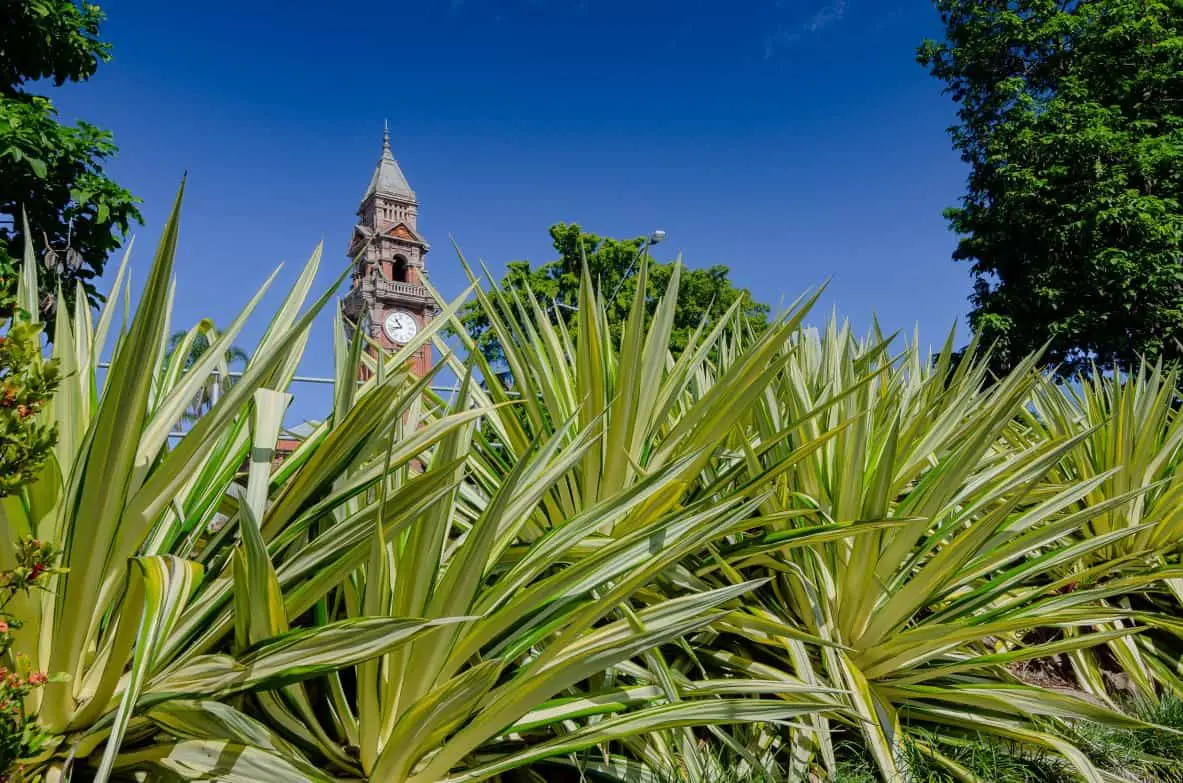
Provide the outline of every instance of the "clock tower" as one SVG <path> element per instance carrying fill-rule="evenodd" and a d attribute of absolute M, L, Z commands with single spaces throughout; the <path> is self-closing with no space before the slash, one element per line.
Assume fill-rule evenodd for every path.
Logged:
<path fill-rule="evenodd" d="M 436 303 L 422 282 L 424 275 L 424 257 L 430 248 L 416 230 L 418 202 L 392 153 L 388 127 L 384 130 L 383 149 L 357 213 L 361 221 L 354 227 L 347 254 L 353 261 L 352 286 L 344 301 L 344 313 L 350 325 L 359 326 L 386 351 L 394 351 L 413 338 L 436 314 Z M 412 358 L 412 370 L 420 376 L 432 367 L 431 345 L 424 345 Z"/>

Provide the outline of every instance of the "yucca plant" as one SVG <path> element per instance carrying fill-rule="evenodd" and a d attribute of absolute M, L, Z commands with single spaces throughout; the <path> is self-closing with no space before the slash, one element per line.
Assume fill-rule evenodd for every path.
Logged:
<path fill-rule="evenodd" d="M 580 323 L 578 351 L 571 336 L 555 330 L 536 303 L 493 315 L 506 334 L 545 333 L 546 354 L 517 341 L 505 340 L 520 379 L 510 392 L 485 365 L 483 385 L 474 380 L 473 368 L 438 347 L 462 380 L 450 407 L 427 394 L 391 427 L 375 497 L 352 496 L 338 511 L 347 516 L 378 508 L 364 563 L 324 599 L 319 589 L 288 605 L 287 615 L 314 611 L 319 623 L 363 613 L 426 618 L 430 621 L 469 618 L 323 682 L 319 708 L 298 694 L 256 707 L 301 746 L 345 775 L 385 781 L 477 781 L 545 759 L 650 734 L 689 741 L 688 728 L 744 722 L 777 722 L 838 706 L 824 691 L 753 679 L 695 679 L 664 664 L 659 647 L 727 617 L 756 582 L 700 591 L 698 583 L 661 585 L 682 559 L 748 524 L 761 495 L 759 483 L 714 491 L 710 497 L 688 503 L 684 492 L 714 457 L 714 438 L 746 411 L 746 398 L 719 394 L 693 405 L 693 354 L 670 373 L 668 343 L 670 298 L 647 331 L 638 317 L 631 319 L 618 346 L 593 310 Z M 286 579 L 303 557 L 283 533 L 271 543 L 277 592 L 288 594 Z M 449 430 L 417 466 L 405 460 L 407 437 L 438 428 L 441 418 L 465 423 Z M 664 384 L 669 416 L 643 437 L 639 428 L 652 426 L 631 404 L 651 405 L 646 383 Z M 329 523 L 309 539 L 303 550 L 327 546 L 338 530 Z M 379 379 L 392 371 L 364 355 L 357 339 L 350 350 Z M 828 528 L 801 531 L 800 544 L 846 532 Z M 749 366 L 758 367 L 776 347 L 770 342 L 753 351 Z M 354 417 L 348 396 L 339 398 L 333 419 Z M 642 467 L 622 471 L 633 440 Z M 431 330 L 452 322 L 456 308 L 444 308 Z M 596 297 L 589 279 L 584 279 L 585 302 Z M 683 416 L 705 430 L 674 426 Z M 266 535 L 270 510 L 260 526 Z"/>
<path fill-rule="evenodd" d="M 885 781 L 907 780 L 917 755 L 961 781 L 976 777 L 949 748 L 974 736 L 1053 753 L 1086 780 L 1106 779 L 1071 738 L 1084 720 L 1129 729 L 1149 725 L 1110 706 L 1024 681 L 1015 666 L 1068 654 L 1081 680 L 1105 699 L 1094 649 L 1109 648 L 1124 668 L 1148 671 L 1140 687 L 1175 686 L 1178 585 L 1179 420 L 1172 378 L 1149 370 L 1127 381 L 1098 380 L 1076 392 L 1045 383 L 1032 359 L 992 385 L 974 349 L 955 364 L 951 341 L 932 358 L 874 332 L 863 340 L 834 320 L 822 331 L 803 328 L 811 296 L 755 335 L 734 309 L 699 328 L 676 355 L 669 349 L 679 272 L 648 320 L 644 261 L 626 324 L 609 325 L 593 280 L 583 275 L 577 316 L 569 329 L 529 292 L 492 297 L 475 284 L 392 356 L 334 318 L 335 390 L 329 415 L 296 452 L 277 465 L 274 452 L 309 327 L 333 292 L 305 306 L 321 256 L 315 252 L 235 382 L 173 443 L 169 434 L 221 364 L 263 292 L 219 333 L 198 326 L 211 344 L 189 362 L 168 354 L 178 200 L 133 316 L 125 260 L 101 317 L 58 309 L 53 353 L 65 379 L 52 404 L 36 414 L 61 434 L 50 462 L 20 493 L 1 499 L 0 572 L 12 566 L 21 537 L 34 536 L 61 550 L 63 568 L 44 593 L 19 594 L 6 609 L 24 620 L 12 647 L 56 680 L 29 698 L 51 740 L 29 770 L 62 781 L 82 766 L 93 779 L 445 782 L 544 779 L 554 769 L 630 781 L 794 780 L 837 772 L 836 736 L 858 736 Z M 508 374 L 497 374 L 459 329 L 456 311 L 472 293 L 505 351 Z M 431 340 L 459 385 L 448 401 L 408 370 L 408 359 Z M 37 289 L 31 248 L 20 290 L 30 304 Z M 440 337 L 448 326 L 461 332 L 458 353 Z M 98 369 L 110 341 L 110 370 Z"/>
<path fill-rule="evenodd" d="M 1162 578 L 1140 589 L 1132 587 L 1110 600 L 1127 607 L 1145 609 L 1159 606 L 1176 617 L 1183 606 L 1183 571 L 1179 570 L 1180 545 L 1183 540 L 1183 416 L 1180 411 L 1179 375 L 1145 362 L 1128 374 L 1106 375 L 1099 372 L 1058 385 L 1048 380 L 1036 386 L 1029 408 L 1023 412 L 1022 427 L 1025 437 L 1048 441 L 1082 435 L 1046 479 L 1051 487 L 1090 481 L 1090 491 L 1076 502 L 1079 507 L 1101 506 L 1106 509 L 1080 528 L 1082 537 L 1107 537 L 1125 530 L 1132 533 L 1065 567 L 1063 573 L 1085 572 L 1108 560 L 1120 561 L 1127 570 L 1143 569 Z M 1175 634 L 1146 634 L 1109 641 L 1106 647 L 1116 665 L 1127 675 L 1129 685 L 1141 699 L 1154 699 L 1162 687 L 1183 696 L 1183 681 L 1178 674 L 1178 659 L 1183 648 Z M 1098 656 L 1080 650 L 1069 657 L 1077 682 L 1094 696 L 1111 701 L 1113 696 Z M 1110 627 L 1122 627 L 1120 620 Z"/>
<path fill-rule="evenodd" d="M 55 744 L 31 765 L 55 778 L 88 764 L 97 780 L 144 771 L 169 777 L 233 780 L 326 780 L 332 775 L 379 780 L 472 780 L 621 737 L 693 725 L 784 721 L 834 704 L 772 683 L 700 681 L 677 692 L 650 683 L 617 681 L 612 668 L 725 616 L 755 584 L 655 593 L 646 590 L 685 555 L 745 523 L 755 504 L 750 492 L 717 495 L 715 502 L 683 508 L 671 486 L 702 462 L 699 454 L 676 455 L 642 475 L 561 507 L 553 503 L 605 436 L 594 422 L 560 421 L 534 446 L 500 457 L 495 470 L 470 447 L 476 422 L 495 411 L 468 375 L 450 410 L 425 394 L 431 379 L 411 377 L 404 361 L 453 316 L 459 299 L 396 356 L 369 361 L 360 334 L 348 343 L 338 320 L 338 382 L 332 415 L 284 464 L 273 467 L 274 447 L 308 327 L 330 295 L 298 314 L 320 260 L 315 253 L 235 385 L 173 445 L 168 435 L 234 340 L 262 291 L 190 367 L 166 360 L 179 195 L 136 312 L 118 331 L 107 376 L 98 383 L 98 360 L 127 292 L 125 266 L 96 328 L 87 312 L 59 313 L 54 351 L 69 379 L 47 413 L 62 432 L 53 466 L 4 509 L 6 529 L 61 543 L 65 571 L 46 592 L 16 609 L 29 619 L 17 642 L 43 669 L 62 676 L 35 707 Z M 786 696 L 777 700 L 723 698 L 737 694 Z M 372 378 L 359 386 L 358 369 L 368 362 Z M 216 513 L 229 520 L 218 532 L 208 528 Z M 27 264 L 25 288 L 35 290 L 32 264 Z"/>
<path fill-rule="evenodd" d="M 494 407 L 473 442 L 476 483 L 483 489 L 506 479 L 533 442 L 548 442 L 575 424 L 598 436 L 543 495 L 535 514 L 519 528 L 522 541 L 557 535 L 563 518 L 580 518 L 614 496 L 652 486 L 652 495 L 623 514 L 599 520 L 595 529 L 564 557 L 587 557 L 648 535 L 651 548 L 661 541 L 685 559 L 709 551 L 713 543 L 753 526 L 752 517 L 781 473 L 822 445 L 829 434 L 798 444 L 775 470 L 745 472 L 740 447 L 754 406 L 789 361 L 784 348 L 807 313 L 812 298 L 792 307 L 761 336 L 752 335 L 733 310 L 714 323 L 704 323 L 677 357 L 669 352 L 669 333 L 678 282 L 677 268 L 648 326 L 641 298 L 634 301 L 618 342 L 611 337 L 595 287 L 585 275 L 573 331 L 567 332 L 532 295 L 489 297 L 478 291 L 476 297 L 505 352 L 512 388 L 468 345 L 486 382 L 467 391 L 483 405 Z M 606 672 L 607 681 L 625 681 L 675 704 L 713 692 L 763 694 L 792 705 L 808 694 L 835 709 L 828 687 L 759 677 L 727 681 L 726 687 L 694 676 L 693 656 L 676 652 L 694 646 L 689 639 L 667 651 L 656 651 Z M 607 771 L 641 766 L 653 774 L 683 773 L 705 781 L 718 770 L 714 755 L 701 741 L 728 741 L 728 735 L 705 727 L 697 731 L 653 732 L 604 748 L 583 766 Z M 664 595 L 711 590 L 678 562 L 664 559 L 664 550 L 655 550 L 647 579 L 658 581 L 642 593 L 641 607 Z M 783 542 L 786 548 L 848 537 L 869 526 L 846 524 L 801 525 Z M 689 527 L 652 536 L 652 520 L 674 511 L 703 520 Z M 705 521 L 738 500 L 745 501 L 744 513 L 711 531 Z M 730 358 L 727 370 L 716 375 L 715 364 L 723 354 Z M 775 742 L 776 729 L 761 731 L 760 743 Z M 507 549 L 506 558 L 521 557 L 526 543 Z M 636 609 L 623 603 L 619 612 L 626 617 Z"/>
<path fill-rule="evenodd" d="M 938 748 L 909 735 L 913 725 L 939 726 L 941 731 L 982 733 L 1053 750 L 1091 781 L 1101 775 L 1081 751 L 1044 727 L 1085 718 L 1125 726 L 1143 724 L 1081 698 L 1023 683 L 1006 666 L 1127 637 L 1140 629 L 1128 625 L 1090 633 L 1092 626 L 1128 620 L 1128 611 L 1103 602 L 1117 589 L 1135 589 L 1162 574 L 1127 575 L 1114 587 L 1122 566 L 1106 563 L 1071 580 L 1059 574 L 1063 565 L 1097 557 L 1141 528 L 1123 528 L 1081 540 L 1074 533 L 1129 497 L 1080 504 L 1103 480 L 1093 476 L 1049 490 L 1043 479 L 1088 433 L 1028 442 L 1011 436 L 1038 380 L 1034 357 L 987 389 L 985 363 L 970 354 L 954 367 L 951 341 L 928 361 L 913 342 L 896 358 L 880 334 L 862 341 L 833 321 L 824 333 L 804 331 L 790 348 L 792 359 L 753 417 L 753 432 L 743 447 L 748 470 L 757 474 L 784 460 L 784 455 L 829 433 L 824 444 L 782 474 L 776 490 L 760 508 L 768 519 L 761 534 L 734 540 L 696 570 L 716 584 L 772 579 L 722 624 L 730 636 L 746 640 L 745 648 L 701 651 L 726 670 L 745 676 L 779 677 L 845 689 L 866 746 L 886 780 L 908 779 L 903 747 L 920 747 L 953 771 L 959 767 Z M 875 532 L 798 549 L 782 545 L 798 524 L 884 522 Z M 813 756 L 832 771 L 835 761 L 828 728 L 819 716 L 812 736 L 801 734 L 796 775 Z M 1022 634 L 1035 627 L 1065 631 L 1070 637 L 1034 642 Z M 814 415 L 821 401 L 842 398 Z M 784 422 L 797 422 L 786 435 Z"/>
<path fill-rule="evenodd" d="M 23 655 L 53 678 L 29 703 L 53 741 L 43 756 L 28 761 L 28 768 L 59 779 L 79 764 L 94 764 L 96 780 L 105 780 L 114 769 L 138 762 L 119 755 L 126 737 L 141 743 L 158 732 L 143 714 L 152 705 L 178 699 L 201 699 L 302 680 L 380 653 L 437 624 L 428 621 L 353 618 L 312 630 L 262 634 L 253 626 L 249 645 L 229 649 L 217 631 L 218 591 L 230 578 L 226 562 L 191 560 L 194 539 L 203 532 L 216 511 L 234 498 L 233 479 L 251 449 L 251 420 L 276 414 L 264 409 L 255 392 L 284 389 L 294 373 L 312 320 L 328 301 L 331 291 L 300 313 L 320 260 L 319 248 L 295 284 L 249 362 L 243 378 L 174 445 L 167 442 L 173 428 L 262 295 L 261 290 L 204 355 L 183 373 L 160 371 L 168 337 L 172 264 L 178 228 L 179 195 L 134 314 L 116 323 L 129 298 L 125 257 L 110 298 L 96 326 L 85 307 L 72 314 L 58 308 L 53 355 L 64 377 L 52 404 L 38 414 L 59 431 L 53 459 L 33 482 L 0 502 L 5 532 L 0 538 L 0 571 L 14 566 L 17 541 L 29 535 L 60 549 L 62 570 L 45 591 L 17 595 L 8 609 L 23 625 L 13 636 L 12 655 Z M 336 481 L 340 466 L 309 459 L 290 469 L 284 497 L 273 502 L 291 518 L 321 498 L 307 491 Z M 373 435 L 367 427 L 342 427 L 323 436 L 348 453 L 363 452 Z M 36 266 L 27 248 L 20 294 L 26 310 L 35 313 Z M 226 736 L 211 716 L 194 731 L 226 746 Z M 114 332 L 110 369 L 99 384 L 98 360 Z M 224 751 L 249 759 L 265 750 L 245 741 Z M 255 499 L 267 499 L 268 476 L 250 485 Z M 224 551 L 240 552 L 252 539 L 239 535 Z M 423 449 L 430 439 L 421 436 L 406 443 L 407 450 Z M 205 632 L 198 645 L 189 643 L 195 627 Z M 378 479 L 360 482 L 360 492 Z M 409 395 L 403 388 L 386 395 Z"/>

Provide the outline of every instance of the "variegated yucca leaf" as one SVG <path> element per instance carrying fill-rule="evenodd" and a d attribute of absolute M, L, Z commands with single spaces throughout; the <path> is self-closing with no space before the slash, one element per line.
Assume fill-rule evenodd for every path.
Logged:
<path fill-rule="evenodd" d="M 735 308 L 702 323 L 676 356 L 668 349 L 681 275 L 677 264 L 663 295 L 649 300 L 645 257 L 625 324 L 609 324 L 597 284 L 584 271 L 575 317 L 568 324 L 532 291 L 486 291 L 475 281 L 407 344 L 390 355 L 335 313 L 333 406 L 295 452 L 279 462 L 276 449 L 309 329 L 334 290 L 311 299 L 321 250 L 305 265 L 237 378 L 179 439 L 172 430 L 200 391 L 226 375 L 225 357 L 276 276 L 272 275 L 221 332 L 201 320 L 168 356 L 180 194 L 134 309 L 126 254 L 101 314 L 58 308 L 53 351 L 64 371 L 61 391 L 41 414 L 61 432 L 53 459 L 36 482 L 1 502 L 0 570 L 13 565 L 18 537 L 33 534 L 62 547 L 64 569 L 45 590 L 14 595 L 14 650 L 56 678 L 30 699 L 52 741 L 27 769 L 50 778 L 424 783 L 544 778 L 557 764 L 618 780 L 708 782 L 733 774 L 799 781 L 835 772 L 835 744 L 852 740 L 876 762 L 884 780 L 908 780 L 908 745 L 965 779 L 973 777 L 915 729 L 952 741 L 981 736 L 1056 753 L 1084 780 L 1108 778 L 1065 734 L 1081 720 L 1142 729 L 1107 688 L 1105 670 L 1120 666 L 1144 696 L 1183 688 L 1178 672 L 1182 435 L 1176 377 L 1148 367 L 1131 376 L 1055 386 L 1039 373 L 1035 356 L 1004 378 L 992 378 L 974 344 L 958 357 L 952 339 L 933 356 L 878 331 L 859 339 L 835 319 L 817 329 L 804 326 L 817 291 L 756 332 Z M 456 313 L 474 295 L 505 355 L 506 367 L 491 367 L 464 332 Z M 1083 694 L 1047 688 L 1023 678 L 1023 667 L 1066 655 Z M 36 313 L 36 259 L 28 247 L 18 295 Z M 430 345 L 441 359 L 425 378 L 411 374 L 409 360 Z M 441 372 L 457 378 L 448 399 L 431 390 Z M 211 347 L 190 362 L 186 346 L 202 335 Z"/>
<path fill-rule="evenodd" d="M 684 419 L 699 421 L 704 430 L 683 427 L 671 440 L 665 426 L 624 436 L 612 429 L 637 414 L 615 402 L 618 390 L 582 373 L 602 373 L 584 366 L 569 336 L 556 332 L 538 307 L 532 321 L 506 328 L 547 331 L 554 354 L 523 351 L 519 367 L 552 362 L 553 378 L 534 365 L 537 386 L 550 385 L 537 406 L 502 386 L 485 365 L 481 384 L 472 367 L 440 350 L 461 381 L 450 405 L 429 396 L 392 423 L 380 473 L 390 478 L 375 487 L 367 556 L 350 562 L 354 573 L 318 605 L 300 602 L 287 612 L 314 610 L 324 622 L 354 614 L 433 618 L 472 617 L 357 666 L 351 681 L 330 675 L 315 726 L 307 726 L 303 696 L 289 695 L 284 704 L 259 705 L 348 776 L 420 783 L 448 778 L 481 779 L 578 747 L 545 741 L 572 726 L 620 715 L 619 736 L 684 726 L 720 723 L 734 722 L 744 715 L 802 714 L 841 707 L 822 693 L 734 681 L 731 689 L 707 687 L 680 676 L 666 688 L 633 690 L 637 698 L 600 700 L 586 689 L 637 657 L 653 659 L 655 648 L 721 621 L 758 582 L 700 591 L 688 585 L 662 596 L 644 593 L 685 557 L 750 524 L 763 486 L 750 481 L 738 493 L 722 488 L 699 500 L 682 494 L 715 458 L 712 437 L 745 418 L 748 399 L 715 394 L 694 405 L 690 368 L 709 360 L 709 348 L 666 382 L 669 428 Z M 643 386 L 666 377 L 668 323 L 632 320 L 619 348 L 604 329 L 580 333 L 583 349 L 593 338 L 615 376 L 629 374 L 633 398 L 640 401 Z M 422 472 L 406 460 L 404 443 L 474 410 L 484 411 L 440 438 Z M 304 558 L 282 535 L 272 541 L 279 587 L 289 596 L 285 574 Z M 584 383 L 601 390 L 602 403 L 591 416 L 558 387 L 580 389 Z M 348 421 L 363 402 L 339 395 L 333 421 Z M 666 703 L 679 705 L 670 720 L 629 719 Z M 354 495 L 340 506 L 342 527 L 367 504 Z M 772 337 L 750 358 L 749 366 L 766 366 L 776 344 Z M 337 547 L 337 538 L 323 530 L 304 549 Z M 616 455 L 626 443 L 644 437 L 653 442 L 629 447 L 636 457 Z M 357 762 L 342 763 L 341 747 L 357 747 Z M 364 358 L 376 380 L 392 371 Z M 799 311 L 777 327 L 787 336 L 801 315 Z M 391 504 L 402 494 L 426 505 Z M 455 309 L 445 308 L 435 323 L 447 324 Z M 590 744 L 609 741 L 613 734 L 591 734 Z M 630 461 L 639 461 L 645 469 L 616 471 Z M 659 348 L 628 351 L 628 341 Z M 585 298 L 594 299 L 590 280 L 584 280 Z M 358 354 L 340 338 L 337 349 Z M 586 697 L 599 705 L 589 711 L 582 704 Z M 728 713 L 729 701 L 745 702 Z"/>
<path fill-rule="evenodd" d="M 1021 423 L 1023 435 L 1036 440 L 1063 439 L 1080 432 L 1088 433 L 1063 458 L 1048 477 L 1049 488 L 1087 481 L 1091 490 L 1075 503 L 1082 510 L 1103 509 L 1079 529 L 1085 539 L 1105 539 L 1113 542 L 1084 559 L 1061 566 L 1060 573 L 1066 576 L 1119 559 L 1129 569 L 1145 572 L 1144 589 L 1154 594 L 1153 599 L 1176 617 L 1183 608 L 1183 580 L 1163 569 L 1177 568 L 1180 543 L 1183 538 L 1183 421 L 1179 374 L 1144 363 L 1126 377 L 1099 373 L 1064 384 L 1053 384 L 1050 379 L 1037 386 Z M 1105 644 L 1105 652 L 1116 659 L 1141 698 L 1154 698 L 1161 687 L 1183 698 L 1183 679 L 1179 677 L 1176 634 L 1119 634 L 1130 623 L 1119 620 L 1099 628 L 1115 632 L 1115 638 Z M 1069 657 L 1080 686 L 1094 696 L 1114 705 L 1100 658 L 1093 650 L 1074 650 Z M 1133 586 L 1107 600 L 1126 604 L 1137 587 Z"/>
<path fill-rule="evenodd" d="M 242 691 L 287 693 L 306 680 L 384 653 L 427 629 L 463 619 L 418 620 L 354 615 L 331 624 L 288 631 L 292 600 L 314 603 L 350 576 L 374 515 L 369 505 L 352 521 L 340 511 L 349 497 L 365 496 L 383 477 L 370 466 L 385 447 L 383 426 L 416 404 L 422 385 L 401 371 L 358 391 L 358 410 L 380 412 L 365 422 L 337 422 L 318 433 L 319 459 L 303 457 L 288 467 L 282 485 L 273 483 L 271 465 L 254 462 L 244 485 L 237 481 L 239 470 L 252 454 L 252 439 L 273 442 L 289 398 L 282 393 L 294 375 L 312 322 L 328 302 L 335 286 L 305 306 L 321 258 L 318 248 L 291 289 L 237 382 L 177 440 L 169 435 L 195 395 L 215 371 L 274 276 L 188 369 L 165 360 L 173 295 L 172 268 L 178 233 L 180 192 L 147 279 L 132 314 L 127 255 L 96 326 L 87 308 L 58 308 L 53 354 L 67 370 L 60 392 L 41 415 L 57 425 L 61 435 L 53 460 L 35 482 L 0 504 L 5 533 L 0 539 L 0 568 L 12 568 L 17 538 L 31 534 L 62 549 L 61 572 L 52 577 L 47 590 L 18 595 L 10 608 L 21 621 L 12 649 L 54 677 L 29 703 L 52 738 L 44 754 L 28 766 L 58 774 L 88 763 L 99 782 L 126 766 L 124 740 L 146 741 L 144 710 L 172 699 L 203 699 Z M 269 540 L 277 538 L 296 555 L 310 528 L 336 518 L 361 532 L 298 571 L 275 573 Z M 236 649 L 230 586 L 236 576 L 253 595 L 260 589 L 265 613 L 248 621 L 249 638 Z M 454 420 L 441 420 L 401 445 L 401 461 L 417 459 L 450 430 L 481 412 L 468 410 Z M 25 295 L 36 290 L 36 266 L 29 248 L 23 273 Z M 217 512 L 231 519 L 220 537 L 207 532 Z M 209 748 L 199 743 L 183 750 L 196 759 Z M 225 739 L 193 733 L 192 742 Z M 103 355 L 110 355 L 110 369 L 99 368 Z M 235 562 L 247 563 L 243 573 L 234 574 Z M 411 495 L 430 498 L 417 484 Z M 340 495 L 324 494 L 339 483 Z"/>
<path fill-rule="evenodd" d="M 1106 603 L 1104 582 L 1125 572 L 1105 555 L 1145 530 L 1137 525 L 1080 541 L 1076 532 L 1132 498 L 1127 495 L 1107 502 L 1085 502 L 1105 476 L 1049 485 L 1047 478 L 1090 434 L 1080 429 L 1040 440 L 1014 437 L 1040 379 L 1033 359 L 987 389 L 984 364 L 971 350 L 954 366 L 951 341 L 940 354 L 925 361 L 914 343 L 894 358 L 881 336 L 858 340 L 834 321 L 822 332 L 799 333 L 776 389 L 763 397 L 745 453 L 749 471 L 774 471 L 800 447 L 830 432 L 834 435 L 787 471 L 761 509 L 767 520 L 764 534 L 720 549 L 718 558 L 703 558 L 698 572 L 715 583 L 774 577 L 723 630 L 746 642 L 751 654 L 715 657 L 724 670 L 743 676 L 784 676 L 848 691 L 847 706 L 859 717 L 854 726 L 886 779 L 906 779 L 907 770 L 899 766 L 911 726 L 940 724 L 945 732 L 977 733 L 1022 741 L 1062 755 L 1084 778 L 1099 780 L 1100 772 L 1078 749 L 1037 727 L 1058 721 L 1092 720 L 1127 726 L 1139 724 L 1117 712 L 1019 680 L 1007 665 L 1124 641 L 1154 620 Z M 777 548 L 777 537 L 805 522 L 897 522 L 867 533 L 801 548 Z M 833 723 L 818 715 L 794 759 L 799 774 L 815 755 L 826 768 L 834 769 Z M 1070 584 L 1063 576 L 1087 561 L 1107 566 Z M 1053 642 L 1030 642 L 1026 634 L 1037 627 L 1053 634 Z M 810 413 L 838 395 L 841 399 L 819 413 Z"/>

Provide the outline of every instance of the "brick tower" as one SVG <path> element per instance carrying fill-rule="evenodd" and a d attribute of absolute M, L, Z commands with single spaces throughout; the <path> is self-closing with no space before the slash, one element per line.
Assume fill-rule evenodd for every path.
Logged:
<path fill-rule="evenodd" d="M 387 351 L 394 351 L 413 338 L 436 314 L 436 303 L 423 284 L 424 258 L 430 248 L 416 230 L 418 202 L 392 153 L 388 125 L 384 131 L 382 152 L 358 211 L 360 221 L 354 228 L 347 253 L 353 261 L 352 287 L 344 301 L 344 314 L 351 324 L 359 325 Z M 423 375 L 432 365 L 431 347 L 428 343 L 417 352 L 411 362 L 415 374 Z"/>

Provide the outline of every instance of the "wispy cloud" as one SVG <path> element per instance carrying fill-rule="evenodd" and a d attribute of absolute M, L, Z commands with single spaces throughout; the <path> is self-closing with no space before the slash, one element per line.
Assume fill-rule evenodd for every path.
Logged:
<path fill-rule="evenodd" d="M 809 19 L 804 28 L 809 32 L 818 32 L 842 20 L 846 14 L 847 6 L 846 0 L 831 0 L 828 4 L 817 10 Z"/>
<path fill-rule="evenodd" d="M 848 11 L 848 0 L 828 0 L 820 5 L 815 3 L 801 14 L 800 3 L 791 3 L 786 0 L 776 0 L 775 7 L 779 14 L 792 9 L 791 18 L 782 20 L 777 23 L 774 31 L 765 38 L 765 59 L 770 58 L 780 49 L 801 40 L 807 36 L 819 33 L 843 20 Z"/>

